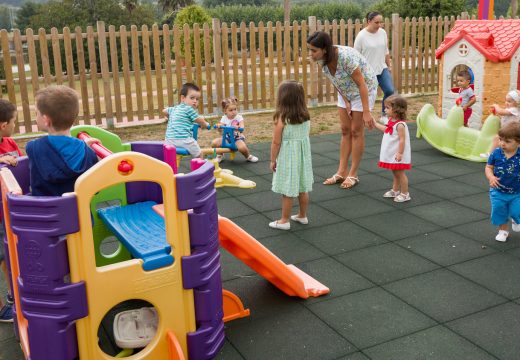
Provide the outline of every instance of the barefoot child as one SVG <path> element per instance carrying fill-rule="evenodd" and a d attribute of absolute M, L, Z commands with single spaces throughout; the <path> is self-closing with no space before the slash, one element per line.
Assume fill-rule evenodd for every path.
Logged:
<path fill-rule="evenodd" d="M 379 167 L 390 169 L 393 173 L 393 182 L 392 189 L 386 192 L 383 196 L 387 198 L 393 198 L 395 202 L 403 202 L 411 200 L 408 189 L 408 179 L 404 171 L 411 169 L 411 154 L 409 133 L 408 128 L 405 122 L 407 107 L 407 103 L 405 99 L 397 95 L 392 95 L 385 100 L 385 112 L 388 119 L 386 126 L 379 123 L 374 122 L 376 127 L 384 133 L 380 153 Z"/>
<path fill-rule="evenodd" d="M 310 143 L 309 137 L 310 129 L 310 118 L 306 104 L 303 86 L 295 81 L 284 81 L 278 88 L 276 111 L 274 115 L 274 130 L 271 148 L 271 158 L 270 167 L 273 172 L 272 191 L 282 195 L 282 213 L 280 219 L 269 223 L 269 227 L 284 230 L 290 230 L 290 219 L 303 224 L 308 224 L 307 211 L 309 200 L 308 192 L 312 190 L 313 178 Z M 299 208 L 298 214 L 291 216 L 292 200 L 298 196 Z"/>
<path fill-rule="evenodd" d="M 238 113 L 238 102 L 237 98 L 232 97 L 222 100 L 222 109 L 224 113 L 220 121 L 220 126 L 234 127 L 237 129 L 234 133 L 235 140 L 235 144 L 239 152 L 245 157 L 247 161 L 255 163 L 258 162 L 258 158 L 251 154 L 245 142 L 245 137 L 237 130 L 240 128 L 244 129 L 244 120 L 241 114 Z M 222 137 L 212 140 L 211 147 L 216 148 L 222 146 Z M 218 155 L 217 159 L 219 163 L 223 158 L 223 155 Z"/>

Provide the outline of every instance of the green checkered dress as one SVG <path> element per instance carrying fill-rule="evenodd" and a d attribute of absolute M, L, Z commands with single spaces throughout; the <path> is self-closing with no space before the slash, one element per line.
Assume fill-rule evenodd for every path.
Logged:
<path fill-rule="evenodd" d="M 277 159 L 277 164 L 276 171 L 273 175 L 272 186 L 272 191 L 290 197 L 296 197 L 301 193 L 312 191 L 313 177 L 311 151 L 309 138 L 310 128 L 310 121 L 307 121 L 302 124 L 293 125 L 289 124 L 285 125 L 283 130 L 281 147 Z"/>

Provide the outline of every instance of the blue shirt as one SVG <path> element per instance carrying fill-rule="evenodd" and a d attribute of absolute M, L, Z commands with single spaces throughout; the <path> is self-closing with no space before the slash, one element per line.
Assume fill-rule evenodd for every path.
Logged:
<path fill-rule="evenodd" d="M 520 151 L 517 149 L 517 153 L 508 159 L 501 148 L 496 148 L 489 156 L 487 164 L 494 166 L 493 173 L 499 180 L 500 184 L 497 190 L 503 193 L 512 194 L 520 193 Z"/>
<path fill-rule="evenodd" d="M 184 103 L 180 103 L 180 104 L 174 107 L 169 107 L 166 109 L 168 113 L 168 123 L 165 136 L 165 139 L 184 139 L 193 138 L 192 130 L 194 122 L 199 116 L 196 110 L 192 107 Z"/>

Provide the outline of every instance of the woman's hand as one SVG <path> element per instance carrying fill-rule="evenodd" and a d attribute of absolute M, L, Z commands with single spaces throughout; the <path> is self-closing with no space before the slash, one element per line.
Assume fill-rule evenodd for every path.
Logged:
<path fill-rule="evenodd" d="M 370 130 L 374 128 L 374 123 L 375 121 L 370 112 L 363 112 L 363 120 L 366 128 L 370 129 Z"/>

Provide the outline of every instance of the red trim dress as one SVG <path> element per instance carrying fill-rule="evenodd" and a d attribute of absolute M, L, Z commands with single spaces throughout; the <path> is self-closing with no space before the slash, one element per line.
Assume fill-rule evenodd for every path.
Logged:
<path fill-rule="evenodd" d="M 390 117 L 386 125 L 387 127 L 384 133 L 381 146 L 380 154 L 379 167 L 394 170 L 407 170 L 411 169 L 411 152 L 409 131 L 405 121 L 399 120 L 393 121 Z M 399 162 L 395 160 L 395 156 L 399 148 L 399 137 L 397 127 L 399 126 L 403 126 L 405 131 L 405 146 L 401 161 Z"/>

